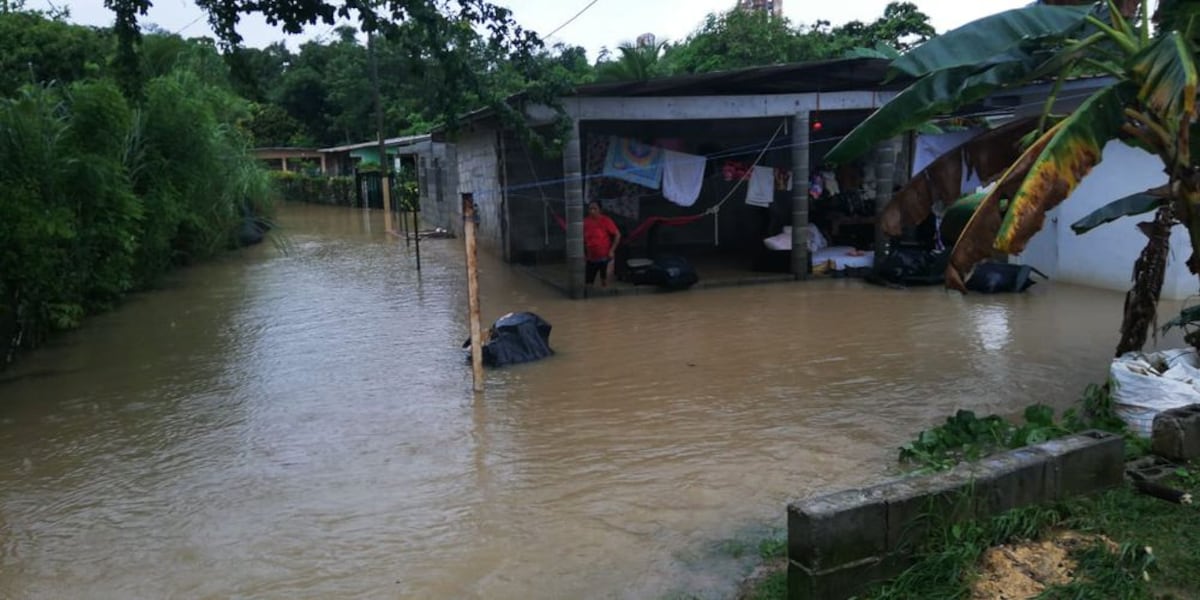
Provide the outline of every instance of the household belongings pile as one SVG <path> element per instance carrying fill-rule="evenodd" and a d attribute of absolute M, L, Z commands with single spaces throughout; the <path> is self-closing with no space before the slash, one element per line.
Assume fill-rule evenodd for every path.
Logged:
<path fill-rule="evenodd" d="M 850 246 L 830 246 L 818 227 L 808 223 L 808 247 L 814 274 L 820 274 L 828 272 L 836 273 L 855 272 L 862 269 L 870 269 L 874 264 L 874 252 L 859 250 Z M 764 244 L 770 251 L 790 251 L 792 247 L 792 226 L 784 226 L 781 233 L 764 239 Z"/>
<path fill-rule="evenodd" d="M 1194 348 L 1170 349 L 1151 353 L 1131 352 L 1114 359 L 1110 366 L 1110 379 L 1116 386 L 1110 390 L 1117 415 L 1135 432 L 1142 437 L 1151 437 L 1154 417 L 1161 412 L 1175 408 L 1200 403 L 1200 361 Z"/>
<path fill-rule="evenodd" d="M 483 365 L 490 367 L 497 367 L 535 361 L 550 356 L 553 352 L 549 345 L 551 325 L 535 313 L 527 312 L 514 312 L 505 315 L 496 320 L 486 334 L 482 350 Z M 463 344 L 463 348 L 469 349 L 471 342 L 468 338 Z"/>
<path fill-rule="evenodd" d="M 626 261 L 629 271 L 629 281 L 635 285 L 654 285 L 668 291 L 674 291 L 686 289 L 698 282 L 699 278 L 693 266 L 685 259 L 679 256 L 661 255 L 653 259 L 635 258 Z"/>

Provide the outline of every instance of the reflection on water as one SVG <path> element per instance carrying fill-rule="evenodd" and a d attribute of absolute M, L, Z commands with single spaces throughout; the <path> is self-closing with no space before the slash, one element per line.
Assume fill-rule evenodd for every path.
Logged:
<path fill-rule="evenodd" d="M 0 382 L 0 598 L 21 598 L 445 598 L 653 597 L 680 591 L 715 597 L 729 594 L 741 563 L 722 562 L 712 550 L 714 541 L 781 522 L 787 499 L 875 478 L 891 468 L 897 444 L 958 408 L 1015 413 L 1033 400 L 1065 405 L 1089 382 L 1103 378 L 1121 308 L 1120 294 L 1042 285 L 1024 296 L 960 297 L 935 289 L 892 291 L 839 280 L 584 301 L 569 301 L 484 256 L 481 276 L 486 321 L 512 310 L 533 310 L 554 324 L 555 358 L 488 374 L 486 393 L 475 398 L 460 346 L 467 330 L 461 240 L 425 242 L 421 275 L 403 242 L 384 234 L 379 214 L 333 208 L 289 207 L 283 216 L 292 243 L 286 256 L 267 245 L 181 274 L 164 290 L 144 295 L 22 362 Z"/>
<path fill-rule="evenodd" d="M 973 324 L 978 334 L 980 345 L 984 351 L 995 353 L 1004 350 L 1010 339 L 1008 307 L 1003 305 L 993 305 L 989 306 L 980 306 L 971 312 Z"/>

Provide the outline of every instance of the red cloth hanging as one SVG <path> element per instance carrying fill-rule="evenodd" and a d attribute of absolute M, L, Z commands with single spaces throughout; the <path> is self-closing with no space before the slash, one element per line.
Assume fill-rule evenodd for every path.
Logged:
<path fill-rule="evenodd" d="M 701 214 L 678 217 L 650 217 L 646 219 L 626 237 L 622 239 L 622 244 L 631 243 L 645 234 L 656 224 L 660 224 L 668 226 L 682 226 L 700 220 L 706 215 L 702 212 Z"/>
<path fill-rule="evenodd" d="M 644 220 L 631 232 L 626 236 L 622 238 L 622 245 L 630 243 L 638 239 L 647 233 L 654 225 L 659 224 L 670 226 L 680 226 L 692 223 L 706 217 L 705 213 L 693 215 L 676 217 L 664 217 L 658 216 L 650 217 Z M 566 220 L 551 209 L 551 214 L 561 229 L 566 230 L 567 226 Z"/>

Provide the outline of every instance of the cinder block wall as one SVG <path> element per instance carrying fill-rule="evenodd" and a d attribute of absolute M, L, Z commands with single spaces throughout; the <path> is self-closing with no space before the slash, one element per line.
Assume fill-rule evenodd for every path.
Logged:
<path fill-rule="evenodd" d="M 421 192 L 421 217 L 425 226 L 440 227 L 456 232 L 461 232 L 460 211 L 460 198 L 457 194 L 457 161 L 452 144 L 433 143 L 428 151 L 422 153 L 419 159 L 418 170 Z"/>
<path fill-rule="evenodd" d="M 1052 502 L 1121 485 L 1124 475 L 1124 441 L 1120 436 L 1098 431 L 1088 432 L 994 455 L 973 463 L 964 463 L 951 470 L 924 476 L 900 478 L 870 488 L 848 490 L 793 502 L 788 507 L 788 597 L 792 600 L 844 600 L 859 594 L 872 584 L 898 576 L 912 563 L 912 551 L 939 522 L 991 517 L 1021 506 Z"/>
<path fill-rule="evenodd" d="M 454 201 L 461 203 L 461 194 L 472 192 L 479 217 L 478 244 L 481 249 L 499 256 L 504 256 L 504 242 L 502 196 L 500 188 L 497 137 L 497 132 L 489 127 L 462 133 L 455 142 L 458 179 L 457 194 Z"/>
<path fill-rule="evenodd" d="M 565 231 L 553 217 L 565 215 L 563 172 L 563 160 L 561 154 L 544 154 L 528 147 L 520 137 L 512 132 L 504 132 L 505 183 L 508 188 L 507 200 L 510 252 L 511 261 L 523 263 L 561 262 L 565 260 Z"/>

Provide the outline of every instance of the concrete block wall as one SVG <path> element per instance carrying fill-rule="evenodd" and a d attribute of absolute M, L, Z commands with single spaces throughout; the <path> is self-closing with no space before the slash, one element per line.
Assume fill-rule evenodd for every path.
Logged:
<path fill-rule="evenodd" d="M 460 198 L 457 194 L 457 163 L 453 145 L 438 142 L 431 144 L 429 151 L 420 155 L 418 165 L 418 171 L 421 193 L 421 218 L 424 225 L 430 227 L 440 227 L 457 232 L 461 232 L 461 223 Z"/>
<path fill-rule="evenodd" d="M 565 215 L 563 172 L 563 161 L 561 155 L 545 155 L 528 146 L 520 136 L 509 131 L 504 133 L 503 158 L 504 177 L 509 190 L 506 200 L 509 222 L 510 257 L 512 261 L 527 264 L 539 262 L 565 262 L 565 231 L 553 217 Z"/>
<path fill-rule="evenodd" d="M 1152 449 L 1155 454 L 1171 460 L 1185 462 L 1200 458 L 1200 403 L 1167 410 L 1155 416 L 1152 427 Z"/>
<path fill-rule="evenodd" d="M 1121 437 L 1098 431 L 1089 431 L 1077 435 L 1003 453 L 932 475 L 900 478 L 869 488 L 843 491 L 791 503 L 788 507 L 788 597 L 793 600 L 842 600 L 859 594 L 872 583 L 884 581 L 902 573 L 912 562 L 912 551 L 935 525 L 930 516 L 937 515 L 939 521 L 990 517 L 1018 507 L 1054 501 L 1121 485 L 1124 474 L 1124 442 Z"/>
<path fill-rule="evenodd" d="M 461 193 L 472 193 L 480 220 L 478 228 L 478 244 L 481 249 L 499 256 L 504 256 L 504 242 L 502 194 L 500 189 L 497 134 L 494 129 L 482 128 L 475 131 L 465 132 L 456 140 L 455 147 L 458 179 L 455 199 L 461 211 Z"/>

